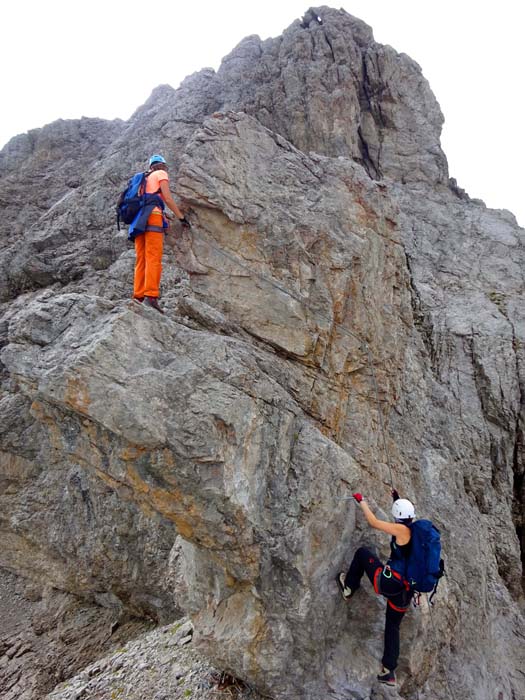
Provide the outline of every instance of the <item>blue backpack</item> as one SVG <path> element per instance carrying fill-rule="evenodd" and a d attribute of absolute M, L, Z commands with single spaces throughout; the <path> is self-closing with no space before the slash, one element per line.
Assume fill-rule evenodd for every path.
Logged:
<path fill-rule="evenodd" d="M 146 173 L 140 172 L 134 175 L 128 182 L 126 189 L 121 194 L 117 203 L 117 227 L 120 231 L 120 221 L 127 225 L 131 225 L 141 209 L 144 205 L 144 198 Z"/>
<path fill-rule="evenodd" d="M 444 574 L 444 562 L 441 558 L 441 549 L 440 532 L 429 520 L 421 519 L 410 524 L 411 534 L 411 547 L 409 557 L 405 560 L 392 560 L 391 568 L 400 573 L 410 586 L 412 590 L 421 593 L 433 592 L 431 597 L 435 594 L 439 580 Z"/>
<path fill-rule="evenodd" d="M 146 179 L 149 173 L 139 172 L 134 175 L 128 182 L 126 189 L 121 194 L 117 203 L 117 227 L 120 231 L 120 221 L 129 226 L 128 235 L 128 240 L 133 240 L 135 236 L 145 231 L 147 226 L 149 230 L 164 232 L 168 225 L 164 217 L 162 227 L 150 226 L 148 223 L 148 218 L 152 211 L 157 207 L 164 211 L 165 207 L 164 201 L 160 195 L 160 189 L 153 193 L 146 193 Z"/>

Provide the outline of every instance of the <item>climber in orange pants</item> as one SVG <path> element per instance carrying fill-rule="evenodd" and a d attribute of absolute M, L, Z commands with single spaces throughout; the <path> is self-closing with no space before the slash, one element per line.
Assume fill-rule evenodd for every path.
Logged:
<path fill-rule="evenodd" d="M 163 313 L 158 303 L 159 292 L 162 269 L 162 259 L 164 231 L 168 225 L 162 210 L 159 206 L 155 206 L 147 218 L 146 232 L 136 235 L 134 239 L 136 258 L 134 281 L 134 300 L 148 305 Z M 158 194 L 164 202 L 184 225 L 189 226 L 183 214 L 173 199 L 169 189 L 169 179 L 166 162 L 161 155 L 153 155 L 149 161 L 149 169 L 146 179 L 145 194 Z"/>
<path fill-rule="evenodd" d="M 159 212 L 153 212 L 148 219 L 148 226 L 155 226 L 154 230 L 148 229 L 142 234 L 137 235 L 134 240 L 136 256 L 134 284 L 134 299 L 140 301 L 158 299 L 162 267 L 163 242 L 164 234 L 158 230 L 163 228 L 163 215 Z"/>

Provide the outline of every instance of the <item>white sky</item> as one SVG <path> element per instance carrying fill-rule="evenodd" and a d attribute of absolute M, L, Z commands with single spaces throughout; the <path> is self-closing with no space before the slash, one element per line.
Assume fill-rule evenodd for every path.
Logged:
<path fill-rule="evenodd" d="M 91 0 L 87 2 L 55 0 L 4 1 L 0 13 L 3 28 L 0 48 L 2 115 L 0 123 L 0 146 L 17 134 L 61 118 L 97 117 L 126 119 L 147 99 L 152 89 L 163 82 L 177 87 L 184 77 L 206 66 L 218 68 L 220 61 L 245 35 L 258 34 L 263 38 L 279 35 L 293 20 L 302 16 L 309 6 L 309 0 L 213 1 L 189 2 L 183 1 Z M 482 198 L 489 207 L 510 209 L 525 227 L 525 201 L 521 171 L 525 157 L 524 98 L 524 55 L 525 3 L 518 0 L 372 0 L 335 0 L 331 6 L 341 7 L 373 26 L 375 39 L 409 55 L 420 64 L 440 104 L 446 120 L 441 141 L 448 158 L 451 176 L 473 197 Z M 148 48 L 150 41 L 161 42 L 165 48 L 165 60 L 154 66 Z"/>

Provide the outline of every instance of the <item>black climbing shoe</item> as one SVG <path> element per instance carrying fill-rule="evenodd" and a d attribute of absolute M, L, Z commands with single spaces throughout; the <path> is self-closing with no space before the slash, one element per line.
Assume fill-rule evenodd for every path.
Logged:
<path fill-rule="evenodd" d="M 344 572 L 339 572 L 335 579 L 341 592 L 343 599 L 348 601 L 352 596 L 356 592 L 346 586 L 345 585 L 345 580 L 346 576 Z"/>
<path fill-rule="evenodd" d="M 396 686 L 396 679 L 394 671 L 391 671 L 383 667 L 382 672 L 378 674 L 377 679 L 379 682 L 389 686 Z"/>
<path fill-rule="evenodd" d="M 159 305 L 156 297 L 145 296 L 144 299 L 144 304 L 153 308 L 162 314 L 164 314 L 164 312 Z"/>

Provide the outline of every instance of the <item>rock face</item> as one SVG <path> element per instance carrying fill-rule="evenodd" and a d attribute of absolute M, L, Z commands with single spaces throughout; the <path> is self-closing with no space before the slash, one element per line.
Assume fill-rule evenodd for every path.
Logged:
<path fill-rule="evenodd" d="M 359 488 L 380 517 L 388 518 L 390 481 L 442 530 L 448 573 L 440 588 L 439 605 L 408 614 L 403 624 L 399 682 L 403 698 L 521 698 L 524 685 L 523 559 L 525 550 L 524 422 L 525 340 L 524 232 L 509 213 L 488 210 L 450 182 L 439 142 L 442 114 L 418 66 L 406 56 L 374 42 L 370 27 L 341 11 L 317 7 L 275 39 L 247 38 L 226 58 L 217 74 L 209 69 L 188 78 L 177 91 L 161 86 L 127 123 L 91 120 L 56 124 L 12 141 L 1 155 L 0 200 L 5 205 L 1 318 L 2 371 L 0 444 L 2 567 L 119 612 L 168 621 L 182 608 L 193 618 L 195 644 L 216 664 L 276 699 L 381 698 L 374 681 L 381 653 L 384 604 L 365 586 L 346 608 L 335 587 L 334 575 L 349 563 L 354 548 L 365 542 L 386 553 L 386 538 L 373 534 L 347 497 Z M 113 203 L 126 178 L 157 150 L 167 155 L 178 195 L 193 225 L 190 232 L 175 231 L 166 249 L 162 291 L 165 316 L 129 301 L 134 254 L 113 230 Z"/>
<path fill-rule="evenodd" d="M 43 697 L 47 690 L 54 688 L 62 680 L 83 669 L 93 657 L 120 648 L 129 640 L 152 628 L 152 622 L 115 616 L 111 609 L 88 603 L 69 593 L 30 582 L 1 569 L 0 574 L 0 611 L 2 622 L 0 633 L 0 697 L 4 700 L 30 700 Z"/>
<path fill-rule="evenodd" d="M 80 696 L 96 700 L 105 700 L 109 698 L 126 698 L 130 700 L 142 700 L 147 697 L 153 700 L 181 700 L 193 697 L 203 700 L 261 700 L 263 699 L 252 689 L 214 669 L 197 655 L 192 647 L 192 624 L 185 619 L 173 624 L 161 627 L 130 642 L 112 654 L 98 660 L 84 669 L 80 674 L 57 687 L 55 691 L 46 696 L 46 700 L 77 700 Z"/>

